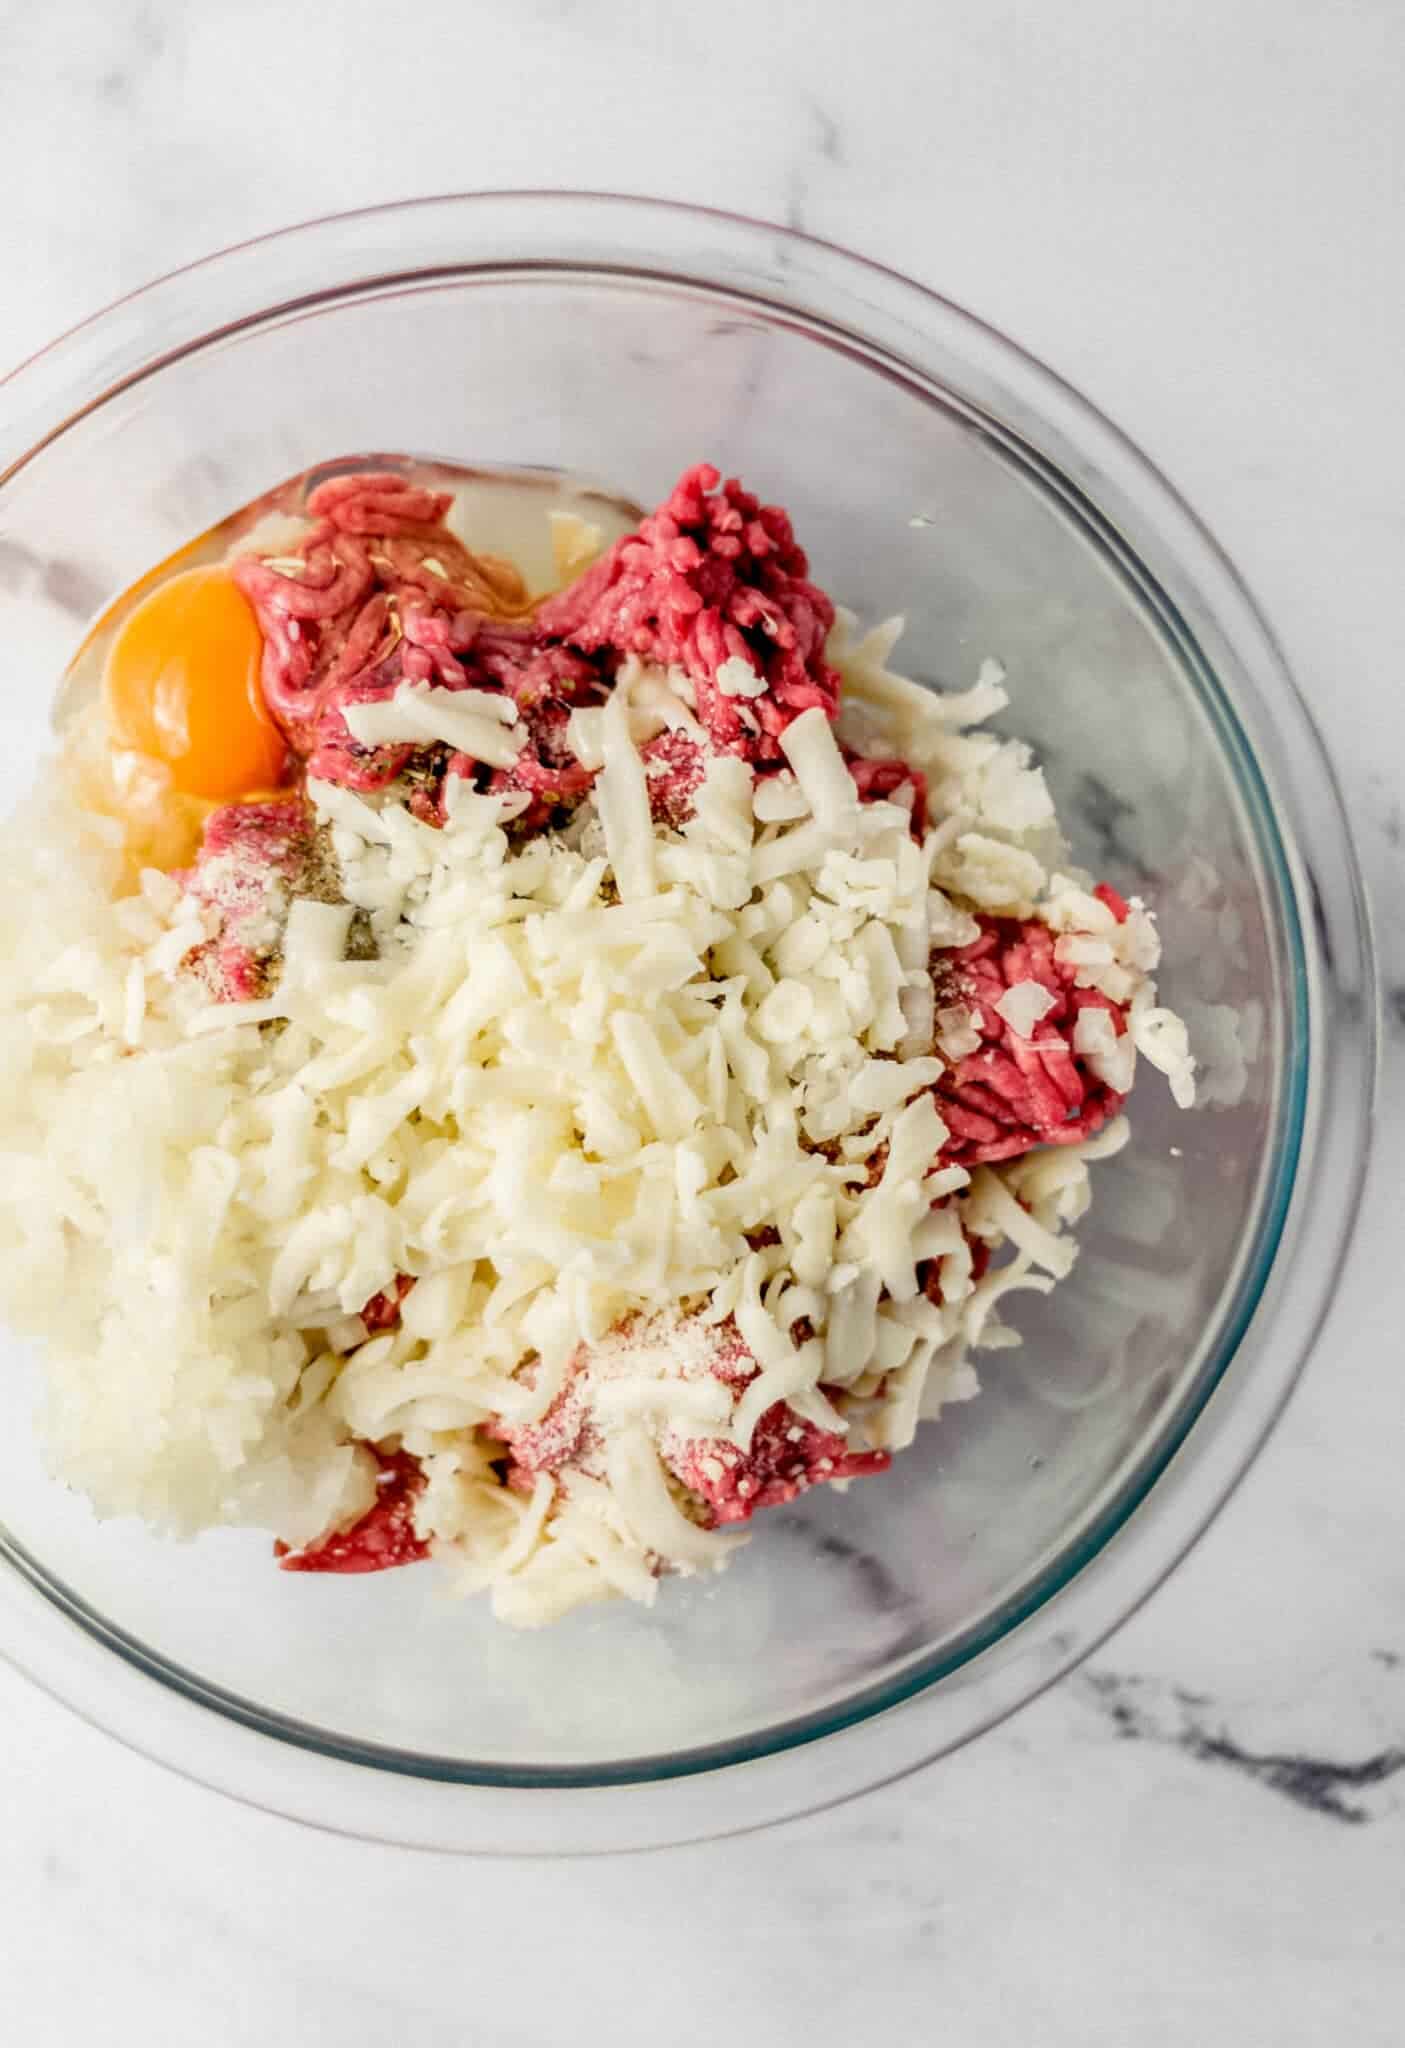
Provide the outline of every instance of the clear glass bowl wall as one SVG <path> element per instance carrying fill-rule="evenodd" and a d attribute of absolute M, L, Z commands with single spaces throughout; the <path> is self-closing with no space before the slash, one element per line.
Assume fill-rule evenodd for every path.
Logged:
<path fill-rule="evenodd" d="M 209 1721 L 423 1782 L 500 1787 L 650 1784 L 783 1751 L 947 1683 L 960 1698 L 926 1746 L 943 1747 L 1009 1703 L 999 1653 L 1044 1632 L 1014 1696 L 1052 1676 L 1098 1621 L 1092 1607 L 1049 1649 L 1051 1619 L 1171 1458 L 1238 1350 L 1263 1378 L 1220 1479 L 1137 1552 L 1139 1515 L 1122 1532 L 1121 1612 L 1205 1520 L 1282 1395 L 1327 1290 L 1360 1156 L 1370 1058 L 1369 969 L 1348 846 L 1327 775 L 1272 647 L 1230 569 L 1152 471 L 1071 393 L 977 323 L 887 274 L 777 231 L 670 208 L 532 196 L 427 205 L 329 223 L 219 258 L 101 316 L 1 390 L 0 582 L 10 669 L 0 753 L 7 802 L 38 772 L 49 744 L 47 692 L 91 615 L 147 567 L 279 478 L 329 458 L 386 448 L 479 463 L 566 469 L 650 504 L 702 457 L 790 508 L 819 582 L 867 620 L 907 615 L 898 666 L 933 685 L 964 686 L 988 653 L 1007 665 L 1013 702 L 1004 724 L 1038 748 L 1080 861 L 1161 912 L 1165 995 L 1188 1016 L 1207 1064 L 1204 1107 L 1183 1116 L 1144 1069 L 1129 1152 L 1099 1169 L 1076 1274 L 1048 1300 L 1014 1301 L 1025 1348 L 987 1356 L 982 1397 L 927 1428 L 886 1479 L 772 1514 L 720 1581 L 665 1583 L 652 1614 L 617 1605 L 529 1636 L 498 1629 L 482 1606 L 446 1604 L 432 1568 L 349 1581 L 282 1577 L 258 1535 L 230 1533 L 171 1547 L 130 1526 L 98 1527 L 83 1503 L 46 1479 L 29 1424 L 34 1362 L 8 1352 L 0 1396 L 0 1492 L 15 1625 L 5 1646 L 87 1710 L 91 1658 L 205 1730 L 148 1742 L 203 1775 L 337 1824 L 359 1825 L 355 1773 L 340 1816 L 282 1753 L 279 1793 L 241 1782 Z M 1287 1337 L 1270 1277 L 1292 1202 L 1291 1229 L 1314 1246 Z M 888 1715 L 840 1790 L 907 1756 Z M 472 1839 L 474 1822 L 411 1821 L 379 1808 L 371 1831 Z M 1331 1089 L 1350 1130 L 1324 1155 Z"/>

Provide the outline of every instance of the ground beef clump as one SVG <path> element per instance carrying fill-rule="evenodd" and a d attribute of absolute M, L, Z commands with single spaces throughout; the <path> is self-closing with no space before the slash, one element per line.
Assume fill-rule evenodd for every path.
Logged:
<path fill-rule="evenodd" d="M 381 1334 L 398 1326 L 403 1302 L 416 1283 L 412 1276 L 402 1274 L 397 1276 L 391 1287 L 372 1296 L 361 1309 L 361 1318 L 369 1335 Z"/>
<path fill-rule="evenodd" d="M 701 745 L 686 732 L 665 730 L 641 747 L 652 818 L 657 823 L 679 831 L 694 814 L 694 798 L 705 776 L 708 756 Z"/>
<path fill-rule="evenodd" d="M 830 719 L 838 712 L 839 676 L 823 657 L 835 610 L 828 596 L 808 579 L 808 559 L 795 540 L 789 517 L 704 463 L 688 471 L 662 506 L 572 585 L 540 606 L 537 623 L 544 633 L 586 653 L 637 654 L 666 666 L 680 665 L 695 688 L 697 715 L 714 749 L 763 765 L 783 760 L 778 737 L 801 712 L 818 705 Z M 720 673 L 731 660 L 744 664 L 765 687 L 755 696 L 728 692 Z"/>
<path fill-rule="evenodd" d="M 861 802 L 874 802 L 892 799 L 904 804 L 911 804 L 913 835 L 920 840 L 928 822 L 928 802 L 927 777 L 920 771 L 898 758 L 871 759 L 846 751 L 846 760 Z"/>
<path fill-rule="evenodd" d="M 852 1451 L 844 1437 L 803 1420 L 782 1400 L 763 1411 L 745 1451 L 726 1438 L 688 1436 L 665 1427 L 657 1440 L 663 1466 L 691 1496 L 690 1511 L 705 1528 L 745 1522 L 757 1509 L 783 1505 L 817 1484 L 863 1476 L 886 1469 L 891 1459 L 886 1451 Z M 540 1420 L 524 1425 L 499 1420 L 491 1432 L 511 1453 L 506 1480 L 520 1491 L 530 1491 L 540 1472 L 561 1476 L 566 1485 L 573 1470 L 598 1478 L 605 1474 L 605 1441 L 592 1409 L 593 1381 L 601 1369 L 601 1356 L 581 1346 L 564 1387 Z M 704 1368 L 740 1396 L 760 1370 L 730 1319 L 712 1328 L 687 1317 L 677 1324 L 678 1377 L 695 1377 L 699 1351 L 706 1358 Z M 628 1337 L 628 1323 L 616 1335 Z"/>
<path fill-rule="evenodd" d="M 295 1550 L 280 1542 L 274 1546 L 282 1570 L 301 1573 L 360 1574 L 394 1568 L 428 1558 L 431 1546 L 415 1532 L 413 1506 L 426 1481 L 417 1460 L 404 1452 L 386 1454 L 369 1445 L 379 1467 L 376 1502 L 348 1529 L 325 1536 L 309 1546 Z"/>
<path fill-rule="evenodd" d="M 566 736 L 572 709 L 603 703 L 620 660 L 633 653 L 682 670 L 692 693 L 703 738 L 668 733 L 651 745 L 651 789 L 659 822 L 685 823 L 709 753 L 729 752 L 764 770 L 781 764 L 780 734 L 805 709 L 837 714 L 840 678 L 823 656 L 834 606 L 813 583 L 787 516 L 704 464 L 687 472 L 665 503 L 567 588 L 536 606 L 511 563 L 472 554 L 444 523 L 452 496 L 410 484 L 396 473 L 369 472 L 332 478 L 310 493 L 306 509 L 314 524 L 289 554 L 241 558 L 232 572 L 256 612 L 265 643 L 261 682 L 268 707 L 310 776 L 366 793 L 404 781 L 414 814 L 434 825 L 444 822 L 446 784 L 456 776 L 531 800 L 514 829 L 537 830 L 561 821 L 592 787 Z M 527 744 L 512 767 L 492 769 L 448 748 L 359 744 L 344 723 L 347 708 L 390 698 L 402 682 L 503 690 L 516 703 Z M 891 764 L 860 764 L 856 777 L 866 796 L 895 788 Z"/>
<path fill-rule="evenodd" d="M 788 1504 L 814 1485 L 870 1475 L 886 1470 L 892 1460 L 886 1451 L 850 1451 L 845 1438 L 798 1417 L 784 1402 L 778 1402 L 761 1415 L 745 1453 L 727 1440 L 690 1439 L 663 1452 L 670 1469 L 705 1506 L 704 1525 L 719 1526 L 747 1521 L 756 1510 Z"/>
<path fill-rule="evenodd" d="M 940 1112 L 951 1134 L 941 1156 L 942 1163 L 972 1165 L 1012 1159 L 1039 1145 L 1069 1145 L 1090 1137 L 1121 1109 L 1124 1098 L 1101 1081 L 1073 1046 L 1074 1027 L 1081 1012 L 1092 1007 L 1107 1012 L 1119 1037 L 1128 1028 L 1125 1010 L 1098 991 L 1075 986 L 1075 970 L 1056 959 L 1055 934 L 1041 921 L 982 917 L 980 937 L 969 946 L 932 956 L 938 1005 L 965 1005 L 982 1041 L 979 1048 L 957 1061 L 937 1085 Z M 1008 989 L 1022 982 L 1034 982 L 1053 999 L 1053 1005 L 1027 1037 L 1016 1032 L 995 1007 Z"/>
<path fill-rule="evenodd" d="M 194 866 L 178 876 L 186 893 L 217 916 L 216 935 L 188 955 L 187 968 L 199 976 L 216 1002 L 256 1000 L 267 994 L 277 977 L 280 941 L 290 902 L 299 895 L 331 900 L 337 892 L 328 886 L 327 859 L 312 815 L 300 796 L 292 795 L 272 801 L 225 805 L 210 814 Z"/>
<path fill-rule="evenodd" d="M 516 567 L 497 558 L 473 555 L 443 522 L 453 495 L 411 485 L 395 473 L 363 473 L 333 478 L 312 491 L 305 507 L 314 524 L 290 553 L 278 557 L 246 556 L 233 564 L 233 577 L 253 605 L 265 643 L 261 677 L 265 702 L 310 775 L 362 791 L 383 787 L 402 773 L 415 749 L 407 746 L 364 748 L 352 739 L 341 714 L 348 705 L 386 699 L 403 680 L 463 688 L 470 681 L 462 663 L 486 620 L 524 617 L 531 605 Z"/>

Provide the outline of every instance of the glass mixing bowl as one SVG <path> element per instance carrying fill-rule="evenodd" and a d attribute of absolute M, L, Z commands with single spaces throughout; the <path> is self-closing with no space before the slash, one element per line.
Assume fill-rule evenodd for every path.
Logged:
<path fill-rule="evenodd" d="M 331 458 L 376 448 L 584 474 L 648 504 L 704 456 L 790 508 L 821 583 L 867 619 L 907 613 L 901 665 L 920 678 L 960 686 L 994 653 L 1011 675 L 1010 728 L 1036 743 L 1082 862 L 1162 911 L 1165 996 L 1187 1015 L 1206 1071 L 1202 1107 L 1182 1115 L 1150 1071 L 1134 1099 L 1132 1148 L 1099 1171 L 1076 1274 L 1048 1300 L 1018 1297 L 1024 1349 L 986 1355 L 982 1398 L 926 1428 L 887 1478 L 773 1513 L 721 1580 L 666 1583 L 652 1614 L 618 1604 L 524 1635 L 442 1597 L 433 1569 L 343 1581 L 279 1575 L 259 1535 L 223 1532 L 182 1548 L 95 1518 L 44 1472 L 29 1422 L 37 1368 L 12 1345 L 0 1384 L 0 1649 L 56 1695 L 144 1752 L 243 1798 L 337 1829 L 436 1847 L 528 1852 L 636 1846 L 741 1828 L 841 1798 L 951 1748 L 1057 1677 L 1154 1587 L 1224 1500 L 1287 1394 L 1325 1308 L 1356 1205 L 1367 1141 L 1376 1014 L 1370 950 L 1348 834 L 1328 767 L 1267 630 L 1227 560 L 1144 457 L 1059 380 L 977 320 L 893 274 L 797 234 L 715 213 L 588 195 L 508 194 L 427 201 L 328 220 L 225 253 L 136 294 L 59 341 L 0 387 L 0 588 L 10 680 L 0 711 L 0 798 L 17 796 L 45 755 L 51 687 L 93 615 L 151 564 L 281 477 Z"/>

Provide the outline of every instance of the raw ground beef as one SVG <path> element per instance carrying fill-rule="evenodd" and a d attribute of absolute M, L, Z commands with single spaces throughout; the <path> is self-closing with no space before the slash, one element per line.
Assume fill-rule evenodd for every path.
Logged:
<path fill-rule="evenodd" d="M 951 1133 L 941 1162 L 970 1165 L 1009 1160 L 1041 1144 L 1071 1144 L 1088 1138 L 1121 1109 L 1123 1098 L 1096 1077 L 1072 1045 L 1073 1027 L 1084 1008 L 1107 1011 L 1119 1036 L 1127 1029 L 1125 1012 L 1100 992 L 1075 986 L 1074 970 L 1055 958 L 1055 934 L 1041 921 L 982 917 L 980 939 L 964 948 L 932 956 L 938 1004 L 965 1004 L 981 1037 L 981 1047 L 956 1063 L 936 1086 L 941 1114 Z M 1022 982 L 1035 982 L 1053 998 L 1053 1006 L 1027 1038 L 1016 1032 L 995 1007 L 1008 989 Z M 1125 918 L 1127 905 L 1110 889 L 1102 899 Z"/>
<path fill-rule="evenodd" d="M 872 802 L 896 797 L 907 788 L 911 790 L 913 833 L 920 840 L 928 824 L 927 779 L 923 773 L 899 759 L 868 759 L 846 751 L 846 760 L 861 801 Z"/>
<path fill-rule="evenodd" d="M 177 877 L 187 893 L 219 914 L 219 931 L 188 957 L 187 966 L 201 977 L 215 1001 L 255 1000 L 265 994 L 291 897 L 318 893 L 320 863 L 313 817 L 299 795 L 271 801 L 223 806 L 210 814 L 194 866 Z"/>
<path fill-rule="evenodd" d="M 628 652 L 683 666 L 692 682 L 709 747 L 767 767 L 782 761 L 778 735 L 807 707 L 837 711 L 839 682 L 822 651 L 835 613 L 827 596 L 807 580 L 807 562 L 786 516 L 703 464 L 686 473 L 667 501 L 570 586 L 535 609 L 512 565 L 472 555 L 442 522 L 452 499 L 388 473 L 349 474 L 318 486 L 306 503 L 314 525 L 288 556 L 242 558 L 233 573 L 256 611 L 265 642 L 262 678 L 267 705 L 310 774 L 362 792 L 408 777 L 415 814 L 442 824 L 445 779 L 473 775 L 494 790 L 527 791 L 534 801 L 517 829 L 539 829 L 586 795 L 593 780 L 565 743 L 570 709 L 603 701 L 610 672 Z M 515 765 L 489 773 L 465 755 L 402 745 L 361 746 L 349 733 L 342 714 L 348 706 L 388 699 L 403 680 L 502 690 L 516 702 L 529 740 Z M 685 770 L 675 745 L 658 789 L 659 815 L 679 823 L 686 815 L 684 783 L 701 778 L 702 756 Z M 727 694 L 717 673 L 732 658 L 744 661 L 767 686 L 756 698 Z M 891 764 L 865 764 L 860 773 L 877 789 L 892 789 Z"/>
<path fill-rule="evenodd" d="M 411 809 L 428 823 L 443 823 L 444 783 L 450 776 L 476 777 L 495 790 L 526 790 L 534 800 L 518 829 L 537 829 L 581 799 L 593 781 L 565 744 L 571 707 L 604 700 L 598 665 L 542 634 L 529 620 L 530 599 L 513 565 L 470 553 L 443 523 L 452 496 L 409 486 L 398 476 L 372 473 L 338 478 L 312 492 L 306 509 L 317 523 L 290 556 L 241 559 L 233 573 L 255 609 L 266 641 L 262 677 L 265 700 L 309 774 L 366 793 L 407 777 Z M 505 691 L 518 706 L 528 743 L 512 768 L 491 773 L 465 754 L 407 745 L 363 746 L 352 738 L 342 714 L 349 706 L 388 699 L 402 681 Z"/>
<path fill-rule="evenodd" d="M 651 811 L 654 822 L 680 830 L 693 814 L 693 799 L 704 778 L 708 756 L 695 739 L 681 731 L 663 731 L 640 748 L 644 764 Z"/>
<path fill-rule="evenodd" d="M 783 1402 L 777 1402 L 760 1416 L 746 1453 L 724 1439 L 690 1439 L 670 1447 L 665 1439 L 664 1459 L 677 1478 L 706 1504 L 708 1526 L 745 1522 L 758 1509 L 785 1505 L 816 1484 L 864 1476 L 886 1470 L 892 1460 L 885 1451 L 850 1452 L 845 1438 L 801 1419 Z"/>
<path fill-rule="evenodd" d="M 371 1297 L 361 1310 L 361 1319 L 370 1335 L 375 1335 L 396 1327 L 400 1320 L 401 1305 L 415 1284 L 414 1277 L 402 1274 L 398 1276 L 391 1288 L 379 1292 Z"/>
<path fill-rule="evenodd" d="M 746 1452 L 724 1438 L 689 1437 L 665 1428 L 658 1442 L 663 1465 L 694 1495 L 704 1527 L 747 1521 L 757 1509 L 785 1504 L 816 1484 L 862 1476 L 886 1469 L 891 1459 L 885 1451 L 852 1452 L 843 1437 L 802 1420 L 782 1401 L 762 1413 Z M 595 1476 L 604 1475 L 604 1439 L 591 1411 L 591 1356 L 582 1346 L 566 1384 L 540 1421 L 523 1426 L 499 1421 L 491 1431 L 511 1452 L 507 1483 L 528 1492 L 539 1472 L 562 1473 L 577 1469 Z M 760 1370 L 731 1321 L 707 1329 L 708 1369 L 739 1394 Z M 695 1342 L 702 1325 L 695 1324 L 680 1335 Z"/>
<path fill-rule="evenodd" d="M 255 610 L 265 643 L 261 679 L 266 703 L 310 774 L 362 791 L 383 787 L 403 771 L 415 749 L 405 746 L 362 748 L 350 737 L 341 714 L 345 706 L 388 698 L 403 679 L 463 688 L 469 679 L 462 663 L 487 619 L 520 618 L 530 605 L 518 571 L 509 563 L 471 554 L 443 523 L 453 496 L 409 485 L 396 474 L 368 473 L 335 478 L 310 493 L 305 510 L 315 523 L 290 554 L 277 557 L 246 556 L 234 564 L 233 575 Z"/>
<path fill-rule="evenodd" d="M 329 1535 L 302 1549 L 294 1550 L 279 1542 L 274 1548 L 282 1570 L 302 1573 L 359 1574 L 383 1570 L 422 1560 L 429 1555 L 429 1546 L 414 1532 L 414 1501 L 426 1482 L 417 1460 L 404 1453 L 385 1454 L 368 1445 L 379 1464 L 378 1499 L 350 1529 Z"/>
<path fill-rule="evenodd" d="M 706 463 L 687 471 L 666 502 L 571 585 L 538 608 L 537 623 L 545 635 L 588 653 L 639 654 L 666 666 L 678 663 L 695 684 L 698 716 L 715 748 L 759 764 L 781 761 L 779 734 L 803 711 L 818 704 L 831 719 L 838 709 L 839 676 L 824 658 L 824 644 L 835 616 L 831 599 L 808 579 L 808 563 L 784 511 L 761 502 Z M 757 698 L 726 694 L 718 685 L 718 670 L 734 657 L 746 663 L 767 686 Z"/>
<path fill-rule="evenodd" d="M 365 1445 L 379 1464 L 378 1496 L 371 1508 L 348 1529 L 325 1536 L 298 1551 L 275 1541 L 274 1553 L 284 1571 L 352 1575 L 391 1569 L 427 1559 L 431 1547 L 414 1532 L 414 1502 L 426 1483 L 419 1460 L 408 1452 L 384 1453 L 373 1444 Z M 372 1296 L 360 1313 L 371 1337 L 397 1326 L 402 1302 L 415 1284 L 412 1276 L 400 1275 L 391 1288 Z"/>

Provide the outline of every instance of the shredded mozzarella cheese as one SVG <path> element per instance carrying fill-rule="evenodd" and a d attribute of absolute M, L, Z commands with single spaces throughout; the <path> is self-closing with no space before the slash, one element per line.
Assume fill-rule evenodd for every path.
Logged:
<path fill-rule="evenodd" d="M 508 697 L 473 689 L 459 690 L 402 682 L 389 699 L 346 707 L 342 717 L 356 742 L 370 747 L 399 742 L 444 743 L 490 765 L 503 768 L 512 767 L 525 741 L 525 733 L 512 733 L 519 714 Z"/>
<path fill-rule="evenodd" d="M 888 670 L 896 622 L 856 642 L 842 621 L 831 644 L 850 698 L 838 728 L 810 709 L 782 733 L 786 768 L 757 782 L 742 760 L 712 758 L 682 831 L 653 824 L 641 745 L 664 728 L 701 735 L 687 677 L 629 658 L 606 705 L 572 713 L 568 743 L 598 778 L 573 832 L 512 844 L 506 829 L 528 801 L 449 782 L 442 831 L 395 802 L 313 782 L 307 792 L 338 864 L 343 901 L 286 905 L 276 986 L 257 1002 L 212 1005 L 184 964 L 215 930 L 210 912 L 154 871 L 126 895 L 122 830 L 56 797 L 11 830 L 0 936 L 15 970 L 0 992 L 8 1172 L 0 1184 L 0 1280 L 16 1314 L 52 1351 L 51 1435 L 62 1468 L 100 1507 L 186 1532 L 226 1521 L 271 1527 L 294 1545 L 355 1520 L 375 1495 L 366 1442 L 396 1440 L 422 1464 L 416 1528 L 510 1621 L 532 1625 L 611 1592 L 649 1601 L 660 1569 L 715 1570 L 739 1538 L 700 1527 L 660 1460 L 660 1443 L 708 1440 L 741 1455 L 776 1402 L 855 1447 L 901 1448 L 921 1417 L 976 1391 L 966 1349 L 1015 1341 L 996 1311 L 1009 1292 L 1046 1289 L 1070 1271 L 1088 1166 L 1126 1132 L 990 1168 L 937 1167 L 948 1134 L 931 1088 L 981 1040 L 968 1009 L 933 998 L 932 951 L 972 943 L 976 911 L 1043 917 L 1076 980 L 1130 1007 L 1124 1033 L 1097 1007 L 1079 1014 L 1073 1048 L 1120 1093 L 1140 1051 L 1190 1100 L 1194 1068 L 1183 1024 L 1155 1001 L 1156 927 L 1138 903 L 1123 923 L 1061 872 L 1044 782 L 1022 747 L 965 730 L 1006 702 L 1001 673 L 989 664 L 965 694 L 937 697 Z M 347 708 L 359 744 L 441 743 L 507 768 L 522 745 L 516 708 L 494 693 L 402 684 L 389 701 Z M 485 1428 L 543 1429 L 587 1391 L 599 1453 L 517 1494 L 504 1487 Z M 922 844 L 902 803 L 861 803 L 840 744 L 913 761 L 938 799 Z M 731 1322 L 756 1366 L 736 1389 L 687 1354 L 687 1339 Z M 1047 990 L 1025 981 L 995 1007 L 1026 1038 L 1052 1007 Z M 395 1327 L 370 1336 L 359 1312 L 402 1275 L 416 1281 Z M 763 689 L 748 663 L 729 660 L 717 683 L 743 701 Z M 1016 1255 L 975 1281 L 970 1237 Z M 599 536 L 560 526 L 557 548 L 573 559 Z M 654 1318 L 665 1335 L 650 1349 L 617 1336 Z M 374 938 L 374 958 L 346 957 L 355 921 Z"/>

